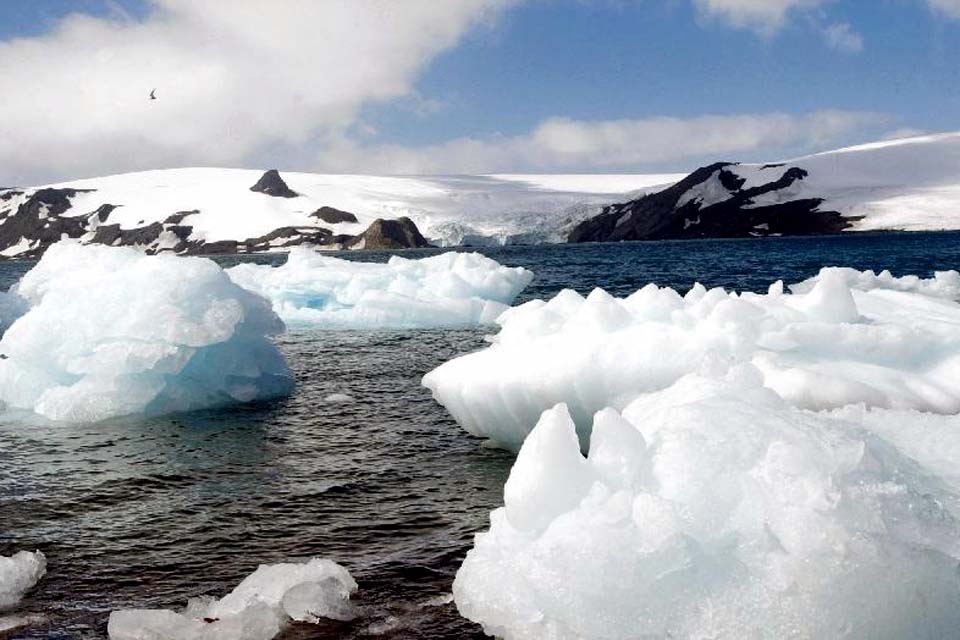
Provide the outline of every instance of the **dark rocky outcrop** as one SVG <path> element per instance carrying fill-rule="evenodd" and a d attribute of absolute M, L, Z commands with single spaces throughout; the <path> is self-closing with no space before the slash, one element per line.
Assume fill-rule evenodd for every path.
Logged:
<path fill-rule="evenodd" d="M 347 248 L 372 250 L 414 248 L 421 248 L 431 246 L 421 233 L 412 220 L 406 217 L 395 219 L 377 219 L 362 233 L 355 237 L 346 244 Z"/>
<path fill-rule="evenodd" d="M 288 187 L 276 169 L 270 169 L 264 173 L 257 183 L 250 188 L 251 191 L 263 193 L 274 197 L 293 198 L 300 196 Z"/>
<path fill-rule="evenodd" d="M 183 211 L 174 213 L 167 217 L 164 221 L 165 224 L 181 224 L 186 217 L 199 214 L 201 212 L 198 210 L 191 210 L 189 211 Z"/>
<path fill-rule="evenodd" d="M 41 255 L 49 246 L 65 237 L 79 237 L 88 231 L 96 222 L 91 219 L 104 220 L 114 205 L 104 205 L 91 214 L 76 216 L 63 216 L 72 206 L 70 200 L 78 194 L 90 190 L 82 190 L 67 188 L 43 188 L 32 193 L 14 209 L 4 209 L 0 214 L 0 251 L 20 245 L 28 247 L 18 252 L 19 257 L 35 257 Z M 23 196 L 27 194 L 21 191 L 14 195 Z M 14 196 L 2 199 L 8 203 Z"/>
<path fill-rule="evenodd" d="M 202 215 L 199 210 L 178 211 L 166 216 L 161 223 L 141 220 L 135 228 L 124 228 L 118 223 L 108 223 L 117 205 L 103 204 L 94 210 L 81 212 L 74 209 L 72 199 L 83 191 L 69 188 L 46 188 L 35 190 L 10 189 L 0 190 L 0 252 L 7 250 L 6 257 L 30 258 L 41 256 L 49 246 L 65 238 L 79 239 L 82 243 L 115 246 L 133 246 L 151 254 L 169 252 L 185 255 L 202 255 L 232 253 L 250 253 L 284 249 L 300 245 L 312 245 L 330 249 L 400 249 L 430 246 L 411 219 L 377 220 L 361 235 L 334 234 L 329 228 L 316 225 L 280 227 L 260 237 L 236 240 L 232 239 L 209 242 L 195 236 L 191 216 Z M 321 207 L 311 217 L 333 224 L 358 221 L 354 214 L 329 207 Z M 274 170 L 278 183 L 267 173 L 258 185 L 273 195 L 283 192 L 286 187 Z"/>
<path fill-rule="evenodd" d="M 259 252 L 273 250 L 306 244 L 319 245 L 328 245 L 332 244 L 333 233 L 328 229 L 319 227 L 280 227 L 265 235 L 255 238 L 248 239 L 241 244 L 242 250 L 246 252 Z"/>
<path fill-rule="evenodd" d="M 775 235 L 807 235 L 839 233 L 861 218 L 843 216 L 839 212 L 820 210 L 823 200 L 819 198 L 798 198 L 791 195 L 791 188 L 808 176 L 803 168 L 780 165 L 766 165 L 761 169 L 784 169 L 776 180 L 744 190 L 746 179 L 738 175 L 733 163 L 716 163 L 699 169 L 668 189 L 631 201 L 605 207 L 600 214 L 577 225 L 568 236 L 568 242 L 594 242 L 665 239 L 745 237 Z M 757 198 L 772 193 L 771 204 L 757 204 Z M 704 193 L 713 195 L 704 203 Z"/>
<path fill-rule="evenodd" d="M 357 217 L 352 213 L 344 211 L 328 206 L 324 206 L 309 215 L 329 224 L 348 223 L 358 223 Z"/>

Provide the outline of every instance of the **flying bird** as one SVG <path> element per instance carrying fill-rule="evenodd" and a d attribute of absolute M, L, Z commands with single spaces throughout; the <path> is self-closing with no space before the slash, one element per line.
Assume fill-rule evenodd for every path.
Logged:
<path fill-rule="evenodd" d="M 155 93 L 156 89 L 152 89 L 149 95 L 149 99 L 151 100 L 155 100 L 157 99 Z"/>

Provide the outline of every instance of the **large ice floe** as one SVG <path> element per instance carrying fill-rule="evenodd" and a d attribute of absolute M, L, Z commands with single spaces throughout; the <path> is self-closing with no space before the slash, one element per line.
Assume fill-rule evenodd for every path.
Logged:
<path fill-rule="evenodd" d="M 531 281 L 534 274 L 523 268 L 508 268 L 480 254 L 451 252 L 420 259 L 408 259 L 394 255 L 387 263 L 367 263 L 333 258 L 305 248 L 291 250 L 287 262 L 277 267 L 247 263 L 229 269 L 228 273 L 235 282 L 270 299 L 276 312 L 288 323 L 335 329 L 354 328 L 426 328 L 467 326 L 493 322 Z"/>
<path fill-rule="evenodd" d="M 935 475 L 934 464 L 945 456 L 929 444 L 903 450 L 882 429 L 898 430 L 907 412 L 881 419 L 887 426 L 871 430 L 869 418 L 797 409 L 762 384 L 762 374 L 749 363 L 715 375 L 688 374 L 661 392 L 641 395 L 621 413 L 608 408 L 595 415 L 588 456 L 583 458 L 572 420 L 563 404 L 546 411 L 523 445 L 505 487 L 505 507 L 492 512 L 490 531 L 479 534 L 456 578 L 453 591 L 460 612 L 505 639 L 644 638 L 863 638 L 954 637 L 959 627 L 960 486 Z M 932 416 L 941 422 L 935 437 L 957 452 L 960 430 L 956 416 Z M 907 438 L 930 426 L 919 422 Z"/>
<path fill-rule="evenodd" d="M 0 340 L 0 401 L 9 407 L 30 410 L 55 420 L 92 421 L 133 413 L 159 414 L 258 400 L 290 393 L 293 377 L 270 337 L 285 328 L 265 299 L 234 284 L 219 266 L 207 259 L 144 255 L 132 249 L 61 243 L 50 248 L 41 261 L 0 302 L 8 327 Z"/>
<path fill-rule="evenodd" d="M 279 634 L 290 621 L 317 623 L 319 619 L 350 620 L 354 615 L 349 598 L 357 589 L 357 585 L 346 569 L 330 560 L 315 558 L 303 563 L 286 563 L 262 565 L 222 599 L 192 598 L 183 612 L 144 609 L 115 611 L 109 616 L 108 633 L 111 640 L 268 640 Z"/>
<path fill-rule="evenodd" d="M 765 294 L 735 293 L 696 285 L 684 295 L 652 284 L 620 300 L 599 289 L 585 297 L 566 289 L 547 302 L 535 300 L 509 310 L 498 318 L 501 329 L 489 348 L 447 362 L 425 376 L 424 383 L 464 428 L 501 446 L 517 449 L 543 411 L 565 401 L 576 424 L 582 447 L 588 443 L 592 415 L 605 407 L 624 409 L 638 394 L 664 390 L 685 375 L 711 364 L 751 363 L 762 373 L 764 384 L 793 406 L 809 409 L 829 409 L 859 403 L 872 407 L 952 414 L 960 411 L 960 276 L 954 270 L 924 279 L 825 267 L 815 278 L 794 286 L 791 294 L 778 281 Z"/>
<path fill-rule="evenodd" d="M 32 552 L 20 551 L 8 557 L 0 555 L 0 612 L 9 609 L 16 605 L 30 589 L 36 585 L 46 572 L 46 559 L 43 553 L 39 551 Z"/>
<path fill-rule="evenodd" d="M 424 380 L 467 430 L 520 451 L 504 490 L 504 506 L 491 514 L 490 530 L 478 535 L 455 580 L 454 593 L 459 612 L 506 640 L 535 639 L 721 638 L 726 639 L 955 637 L 960 620 L 960 273 L 943 271 L 930 280 L 828 268 L 787 292 L 778 282 L 764 295 L 694 288 L 685 295 L 651 285 L 620 301 L 598 290 L 585 298 L 569 291 L 513 309 L 498 320 L 503 327 L 490 348 L 444 364 Z"/>

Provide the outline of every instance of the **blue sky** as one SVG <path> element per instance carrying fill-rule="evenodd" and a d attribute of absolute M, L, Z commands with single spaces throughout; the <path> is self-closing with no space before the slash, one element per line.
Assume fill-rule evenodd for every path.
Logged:
<path fill-rule="evenodd" d="M 691 4 L 676 2 L 580 2 L 574 1 L 534 2 L 510 11 L 492 31 L 477 31 L 433 63 L 418 84 L 420 91 L 447 106 L 429 119 L 416 119 L 394 109 L 383 109 L 370 116 L 397 140 L 407 143 L 492 131 L 519 133 L 546 117 L 560 114 L 577 119 L 605 119 L 776 111 L 798 113 L 822 108 L 878 111 L 892 114 L 900 125 L 935 130 L 957 128 L 960 115 L 960 23 L 934 15 L 921 1 L 837 2 L 825 9 L 826 18 L 804 16 L 790 23 L 774 36 L 763 36 L 698 17 Z M 849 22 L 864 38 L 862 52 L 838 52 L 824 44 L 814 24 L 816 20 Z"/>
<path fill-rule="evenodd" d="M 652 171 L 685 169 L 708 159 L 769 159 L 900 133 L 955 130 L 960 110 L 960 0 L 531 0 L 524 2 L 473 0 L 425 5 L 422 15 L 382 14 L 391 5 L 361 0 L 350 10 L 334 11 L 332 3 L 253 3 L 244 23 L 218 8 L 203 16 L 206 7 L 230 7 L 230 2 L 189 3 L 184 0 L 6 0 L 0 4 L 0 39 L 21 43 L 12 62 L 36 64 L 33 78 L 71 58 L 81 76 L 93 64 L 104 92 L 73 108 L 67 119 L 75 129 L 91 129 L 89 138 L 77 142 L 79 158 L 49 163 L 0 151 L 0 169 L 13 176 L 57 176 L 180 164 L 273 164 L 309 170 L 391 172 L 528 171 Z M 140 79 L 119 61 L 145 56 L 143 86 L 159 85 L 166 102 L 147 115 L 149 122 L 103 117 L 108 109 L 129 109 L 124 98 L 109 99 L 113 78 Z M 347 48 L 350 34 L 365 33 L 388 44 L 361 45 L 333 69 L 323 66 L 330 56 L 290 22 L 336 24 Z M 228 93 L 243 83 L 242 54 L 257 64 L 275 54 L 274 67 L 298 65 L 299 77 L 272 87 L 272 98 Z M 66 126 L 52 101 L 65 99 L 36 89 L 19 113 L 30 113 L 14 136 L 30 146 L 27 130 L 50 99 L 50 127 Z M 223 84 L 223 95 L 212 97 L 185 77 L 199 67 L 217 67 L 208 73 Z M 258 117 L 235 113 L 237 100 L 259 104 L 261 113 L 275 112 L 258 136 L 244 130 Z M 706 127 L 727 133 L 730 140 L 749 130 L 743 141 L 696 146 Z M 150 57 L 175 45 L 184 56 L 181 72 Z M 57 34 L 66 15 L 89 15 L 73 35 Z M 278 42 L 304 42 L 302 51 L 262 46 L 274 31 Z M 440 43 L 425 49 L 417 34 L 441 28 Z M 359 70 L 325 86 L 316 77 L 336 76 L 355 60 Z M 188 114 L 209 118 L 209 126 L 190 128 Z M 87 28 L 102 36 L 95 47 L 82 41 Z M 656 148 L 646 155 L 623 148 L 647 143 Z M 224 122 L 215 146 L 203 136 Z M 683 139 L 676 153 L 669 152 L 670 135 Z M 661 136 L 658 119 L 675 119 Z M 347 96 L 335 104 L 319 94 Z M 842 114 L 823 124 L 823 112 Z M 303 90 L 292 84 L 309 76 Z M 151 148 L 147 157 L 129 150 Z M 94 159 L 91 147 L 104 147 Z"/>

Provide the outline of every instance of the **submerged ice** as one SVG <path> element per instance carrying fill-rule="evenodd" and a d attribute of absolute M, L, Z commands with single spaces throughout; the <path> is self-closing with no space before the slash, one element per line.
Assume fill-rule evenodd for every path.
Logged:
<path fill-rule="evenodd" d="M 9 557 L 0 556 L 0 612 L 14 607 L 23 597 L 26 593 L 36 585 L 46 572 L 46 559 L 43 553 L 39 551 L 34 552 L 20 551 Z"/>
<path fill-rule="evenodd" d="M 268 301 L 234 284 L 221 268 L 207 259 L 144 255 L 132 249 L 61 243 L 50 248 L 39 263 L 0 302 L 0 313 L 12 318 L 0 341 L 0 401 L 13 408 L 30 410 L 54 420 L 91 421 L 133 413 L 157 414 L 259 400 L 291 392 L 292 375 L 269 337 L 283 331 L 283 323 L 271 309 Z"/>
<path fill-rule="evenodd" d="M 345 568 L 330 560 L 315 558 L 303 563 L 286 563 L 262 565 L 222 599 L 193 598 L 184 611 L 133 609 L 112 612 L 108 625 L 108 633 L 111 640 L 269 640 L 279 634 L 290 621 L 317 623 L 321 618 L 351 620 L 354 614 L 348 598 L 358 589 L 356 583 Z"/>
<path fill-rule="evenodd" d="M 750 363 L 713 376 L 688 374 L 661 392 L 640 395 L 621 412 L 606 408 L 594 416 L 588 454 L 585 458 L 565 404 L 546 410 L 522 447 L 504 490 L 505 506 L 492 513 L 490 531 L 479 534 L 457 576 L 453 589 L 459 611 L 492 633 L 509 640 L 541 638 L 865 638 L 952 637 L 960 624 L 958 562 L 960 558 L 960 486 L 931 474 L 930 452 L 905 451 L 862 417 L 797 409 L 762 384 L 762 374 Z M 953 424 L 947 439 L 956 450 L 960 425 L 953 416 L 931 416 Z"/>
<path fill-rule="evenodd" d="M 338 329 L 361 328 L 424 328 L 466 326 L 493 322 L 532 280 L 533 274 L 522 268 L 508 268 L 480 254 L 451 252 L 420 259 L 410 259 L 394 256 L 386 263 L 367 263 L 333 258 L 305 248 L 292 249 L 286 263 L 278 267 L 245 263 L 229 269 L 228 273 L 235 282 L 270 299 L 275 310 L 286 322 Z"/>
<path fill-rule="evenodd" d="M 774 283 L 766 294 L 736 293 L 696 285 L 684 295 L 651 284 L 620 300 L 599 289 L 585 297 L 566 289 L 547 302 L 535 300 L 506 311 L 497 321 L 502 328 L 490 347 L 445 363 L 425 376 L 424 383 L 466 430 L 502 446 L 517 449 L 544 410 L 565 401 L 576 424 L 583 447 L 588 441 L 592 414 L 606 407 L 623 409 L 639 394 L 664 390 L 685 375 L 737 363 L 750 363 L 762 373 L 764 385 L 795 407 L 820 410 L 860 403 L 872 407 L 952 414 L 960 410 L 960 273 L 943 271 L 930 280 L 825 267 L 818 276 L 786 291 L 781 283 Z"/>

